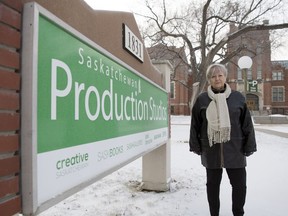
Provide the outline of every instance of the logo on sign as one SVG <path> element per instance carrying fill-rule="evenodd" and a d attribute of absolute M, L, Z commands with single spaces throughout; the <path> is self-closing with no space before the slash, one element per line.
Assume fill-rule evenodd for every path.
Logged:
<path fill-rule="evenodd" d="M 258 81 L 257 80 L 253 80 L 249 82 L 249 92 L 258 92 Z"/>

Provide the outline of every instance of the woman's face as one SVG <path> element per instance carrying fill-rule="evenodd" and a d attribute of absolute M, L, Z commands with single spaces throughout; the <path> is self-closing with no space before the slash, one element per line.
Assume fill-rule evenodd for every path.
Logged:
<path fill-rule="evenodd" d="M 224 88 L 226 80 L 226 76 L 224 74 L 219 68 L 215 68 L 214 72 L 213 72 L 211 77 L 210 79 L 210 83 L 212 87 L 213 88 L 217 90 L 220 90 Z"/>

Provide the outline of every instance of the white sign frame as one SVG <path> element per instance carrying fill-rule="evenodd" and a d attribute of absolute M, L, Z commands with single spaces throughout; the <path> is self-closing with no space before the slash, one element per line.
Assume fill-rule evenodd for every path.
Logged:
<path fill-rule="evenodd" d="M 21 136 L 22 180 L 22 191 L 23 215 L 35 215 L 47 209 L 105 176 L 120 168 L 134 160 L 152 151 L 167 142 L 169 138 L 169 132 L 168 127 L 157 130 L 140 133 L 136 136 L 142 136 L 147 138 L 147 132 L 149 135 L 149 142 L 153 144 L 148 148 L 142 148 L 128 156 L 126 155 L 119 161 L 114 161 L 107 165 L 105 170 L 100 170 L 98 175 L 91 178 L 63 192 L 56 194 L 47 194 L 48 198 L 43 198 L 42 194 L 38 189 L 42 178 L 46 179 L 46 169 L 39 170 L 37 167 L 49 159 L 49 155 L 40 159 L 37 155 L 37 88 L 37 66 L 38 58 L 37 54 L 38 50 L 38 36 L 39 14 L 43 15 L 47 18 L 71 33 L 76 37 L 86 42 L 105 55 L 109 57 L 119 64 L 125 67 L 161 90 L 167 93 L 167 91 L 153 82 L 149 80 L 141 74 L 119 59 L 58 18 L 47 10 L 36 3 L 32 2 L 24 5 L 23 20 L 23 31 L 22 80 L 22 104 Z M 109 145 L 112 149 L 114 144 L 120 141 L 126 143 L 131 141 L 131 135 L 119 138 L 118 137 L 116 142 L 112 139 L 105 141 L 105 145 Z M 164 138 L 158 139 L 157 143 L 150 142 L 151 137 L 158 135 L 160 133 L 165 133 Z M 89 150 L 91 144 L 80 146 Z M 52 189 L 59 187 L 52 183 Z M 66 154 L 63 152 L 59 151 L 59 154 Z"/>

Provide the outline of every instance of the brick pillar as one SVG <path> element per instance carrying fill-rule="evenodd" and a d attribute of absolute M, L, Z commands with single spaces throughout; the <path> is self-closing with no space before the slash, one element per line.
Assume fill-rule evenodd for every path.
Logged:
<path fill-rule="evenodd" d="M 0 3 L 0 216 L 10 216 L 20 212 L 21 208 L 20 181 L 19 175 L 20 171 L 20 159 L 19 150 L 20 146 L 19 141 L 20 119 L 20 73 L 20 60 L 21 38 L 21 18 L 22 4 L 20 0 L 2 0 Z"/>

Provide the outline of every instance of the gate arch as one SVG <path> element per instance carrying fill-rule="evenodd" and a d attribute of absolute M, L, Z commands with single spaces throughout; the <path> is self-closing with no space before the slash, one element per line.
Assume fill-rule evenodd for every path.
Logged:
<path fill-rule="evenodd" d="M 259 97 L 257 95 L 253 94 L 247 94 L 246 97 L 246 102 L 249 110 L 258 111 L 259 111 Z"/>

